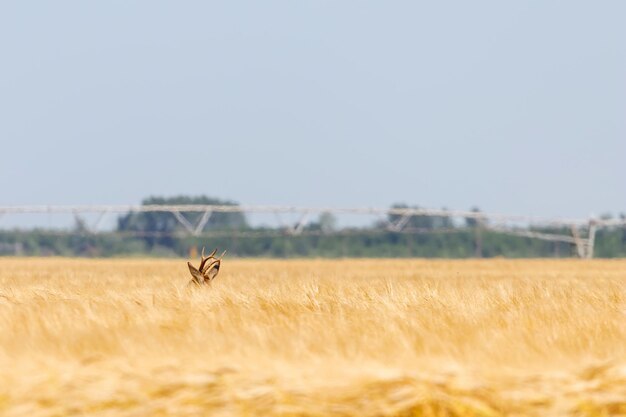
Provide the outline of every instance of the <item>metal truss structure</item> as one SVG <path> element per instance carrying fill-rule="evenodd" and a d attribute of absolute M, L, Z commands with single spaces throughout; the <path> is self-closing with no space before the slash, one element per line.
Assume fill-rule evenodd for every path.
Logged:
<path fill-rule="evenodd" d="M 364 208 L 273 206 L 203 205 L 91 205 L 59 206 L 48 206 L 0 206 L 0 216 L 15 214 L 71 214 L 92 233 L 99 233 L 106 215 L 148 212 L 162 212 L 171 213 L 183 227 L 187 235 L 200 237 L 212 214 L 217 212 L 226 213 L 273 213 L 280 220 L 282 214 L 296 214 L 300 218 L 295 224 L 287 225 L 282 222 L 281 234 L 294 235 L 302 234 L 312 215 L 326 213 L 337 215 L 352 215 L 375 216 L 383 219 L 387 231 L 397 233 L 432 233 L 433 229 L 418 229 L 408 227 L 412 216 L 424 216 L 455 219 L 473 219 L 477 229 L 542 240 L 574 244 L 579 258 L 593 258 L 596 231 L 601 228 L 626 226 L 626 219 L 578 219 L 546 218 L 454 210 L 411 208 Z M 203 213 L 194 225 L 183 213 Z M 97 215 L 95 223 L 88 225 L 84 216 L 89 214 Z M 459 229 L 435 229 L 438 233 L 455 231 Z M 388 220 L 391 214 L 398 219 L 392 222 Z M 350 233 L 350 231 L 339 231 L 334 233 Z M 241 232 L 259 236 L 253 232 Z M 546 232 L 546 230 L 557 230 L 557 232 Z M 272 234 L 264 230 L 262 233 Z M 233 234 L 237 232 L 221 232 Z"/>

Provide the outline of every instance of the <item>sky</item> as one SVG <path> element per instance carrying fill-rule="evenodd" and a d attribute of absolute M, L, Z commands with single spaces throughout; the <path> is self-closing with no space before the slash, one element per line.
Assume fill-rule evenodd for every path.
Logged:
<path fill-rule="evenodd" d="M 433 208 L 467 209 L 475 205 L 488 212 L 571 217 L 626 212 L 626 33 L 624 1 L 370 1 L 123 1 L 95 2 L 73 1 L 38 2 L 2 1 L 0 9 L 0 205 L 35 204 L 136 204 L 149 195 L 204 194 L 248 204 L 386 207 L 398 201 Z"/>

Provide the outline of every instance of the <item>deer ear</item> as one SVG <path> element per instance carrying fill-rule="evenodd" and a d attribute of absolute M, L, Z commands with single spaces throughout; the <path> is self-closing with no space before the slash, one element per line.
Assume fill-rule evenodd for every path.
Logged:
<path fill-rule="evenodd" d="M 188 262 L 188 267 L 194 281 L 199 284 L 203 283 L 205 278 L 204 277 L 202 273 Z"/>
<path fill-rule="evenodd" d="M 209 265 L 209 266 L 205 272 L 204 274 L 205 278 L 209 280 L 209 281 L 214 279 L 217 275 L 219 272 L 221 262 L 218 260 Z"/>

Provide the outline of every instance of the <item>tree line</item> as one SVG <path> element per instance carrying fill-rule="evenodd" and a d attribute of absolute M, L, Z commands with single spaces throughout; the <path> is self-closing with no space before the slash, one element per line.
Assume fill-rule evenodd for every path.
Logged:
<path fill-rule="evenodd" d="M 251 227 L 243 212 L 214 212 L 208 218 L 200 236 L 190 235 L 182 223 L 169 212 L 132 212 L 118 217 L 115 231 L 93 234 L 79 220 L 72 231 L 63 232 L 40 229 L 0 231 L 0 254 L 11 255 L 116 256 L 190 256 L 203 246 L 225 248 L 231 256 L 276 257 L 417 257 L 440 258 L 503 257 L 521 258 L 528 257 L 571 257 L 576 255 L 572 244 L 561 242 L 549 242 L 524 237 L 507 235 L 491 231 L 473 216 L 457 224 L 449 216 L 412 216 L 407 218 L 394 214 L 367 227 L 338 229 L 336 220 L 331 213 L 322 213 L 319 218 L 305 225 L 299 235 L 293 235 L 285 228 Z M 626 257 L 626 227 L 599 230 L 596 236 L 595 257 Z M 238 205 L 234 202 L 203 196 L 179 196 L 170 198 L 150 197 L 142 201 L 142 205 Z M 182 212 L 191 225 L 197 225 L 204 213 Z M 542 229 L 541 232 L 567 234 L 568 230 Z M 404 204 L 395 204 L 390 208 L 411 208 Z M 396 231 L 388 226 L 401 224 Z"/>

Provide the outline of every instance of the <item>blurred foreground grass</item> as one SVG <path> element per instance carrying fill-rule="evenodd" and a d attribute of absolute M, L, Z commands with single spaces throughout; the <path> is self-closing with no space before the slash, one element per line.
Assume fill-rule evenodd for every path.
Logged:
<path fill-rule="evenodd" d="M 0 258 L 0 416 L 273 416 L 562 416 L 601 416 L 626 415 L 626 261 L 529 260 L 434 261 L 420 260 L 226 260 L 212 288 L 189 290 L 186 286 L 189 278 L 185 262 L 166 260 L 99 260 Z"/>

